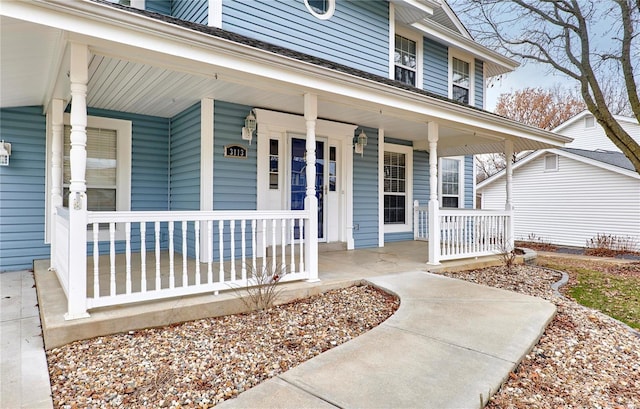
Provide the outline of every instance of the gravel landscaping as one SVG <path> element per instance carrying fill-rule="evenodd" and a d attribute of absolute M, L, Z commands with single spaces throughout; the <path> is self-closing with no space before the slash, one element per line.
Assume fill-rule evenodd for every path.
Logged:
<path fill-rule="evenodd" d="M 162 328 L 135 331 L 76 342 L 47 351 L 53 401 L 56 407 L 71 408 L 100 407 L 152 408 L 163 407 L 209 407 L 230 398 L 327 350 L 352 339 L 376 326 L 390 316 L 399 307 L 399 301 L 394 297 L 371 286 L 354 286 L 276 307 L 268 311 L 199 320 Z"/>
<path fill-rule="evenodd" d="M 47 352 L 54 405 L 60 407 L 209 407 L 230 398 L 331 348 L 364 333 L 389 317 L 398 308 L 399 300 L 370 286 L 355 286 L 277 307 L 267 312 L 246 314 L 195 321 L 163 328 L 144 330 L 76 342 Z M 520 265 L 509 271 L 501 267 L 442 274 L 450 277 L 548 299 L 557 306 L 557 314 L 538 343 L 490 400 L 488 408 L 640 408 L 640 334 L 627 326 L 599 312 L 582 306 L 551 289 L 551 285 L 560 279 L 560 273 L 539 267 Z"/>
<path fill-rule="evenodd" d="M 560 279 L 560 273 L 533 266 L 516 266 L 510 274 L 502 268 L 492 268 L 456 273 L 444 274 L 451 277 L 540 297 L 552 301 L 557 307 L 557 314 L 546 330 L 539 342 L 491 399 L 487 408 L 640 408 L 640 334 L 634 332 L 627 326 L 599 312 L 582 306 L 554 292 L 549 286 Z"/>

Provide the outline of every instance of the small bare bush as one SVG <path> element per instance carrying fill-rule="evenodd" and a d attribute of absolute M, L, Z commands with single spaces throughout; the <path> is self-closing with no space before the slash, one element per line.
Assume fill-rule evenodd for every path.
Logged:
<path fill-rule="evenodd" d="M 616 236 L 611 234 L 602 234 L 598 233 L 595 237 L 587 240 L 586 245 L 587 248 L 585 252 L 586 254 L 595 256 L 614 257 L 621 254 L 633 254 L 638 252 L 638 246 L 636 240 L 631 237 Z"/>
<path fill-rule="evenodd" d="M 543 251 L 556 251 L 558 246 L 553 245 L 547 240 L 533 233 L 529 233 L 526 239 L 521 240 L 516 242 L 518 246 L 530 248 L 534 250 Z"/>
<path fill-rule="evenodd" d="M 244 287 L 236 286 L 232 288 L 250 311 L 263 311 L 272 308 L 280 294 L 281 290 L 278 285 L 287 273 L 286 265 L 278 264 L 274 268 L 273 263 L 266 259 L 264 263 L 260 266 L 247 265 L 247 282 Z"/>

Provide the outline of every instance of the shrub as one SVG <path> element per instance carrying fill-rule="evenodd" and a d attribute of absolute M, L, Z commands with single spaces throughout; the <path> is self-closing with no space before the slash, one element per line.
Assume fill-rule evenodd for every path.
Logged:
<path fill-rule="evenodd" d="M 611 234 L 603 234 L 599 233 L 594 237 L 587 240 L 586 245 L 587 248 L 585 254 L 596 256 L 613 257 L 622 254 L 633 254 L 638 252 L 638 246 L 636 240 L 631 237 L 616 236 Z"/>

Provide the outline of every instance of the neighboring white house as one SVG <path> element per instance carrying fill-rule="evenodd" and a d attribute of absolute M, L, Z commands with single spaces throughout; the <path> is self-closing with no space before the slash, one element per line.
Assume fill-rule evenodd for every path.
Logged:
<path fill-rule="evenodd" d="M 513 165 L 513 202 L 515 209 L 515 240 L 540 240 L 560 245 L 584 247 L 588 240 L 600 234 L 611 235 L 631 240 L 640 246 L 640 176 L 635 171 L 631 163 L 606 136 L 603 130 L 588 112 L 584 111 L 559 126 L 553 131 L 575 139 L 566 148 L 538 150 L 524 157 Z M 477 185 L 482 209 L 503 209 L 505 201 L 505 171 L 501 171 Z M 640 141 L 640 126 L 634 118 L 616 116 L 616 120 L 627 130 L 634 139 Z"/>

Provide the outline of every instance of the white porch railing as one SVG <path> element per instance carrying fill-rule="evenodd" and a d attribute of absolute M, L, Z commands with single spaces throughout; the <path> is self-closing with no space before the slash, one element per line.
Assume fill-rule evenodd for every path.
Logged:
<path fill-rule="evenodd" d="M 509 227 L 509 220 L 512 216 L 510 211 L 466 210 L 441 210 L 439 212 L 440 235 L 441 239 L 440 246 L 441 253 L 440 260 L 448 260 L 504 253 L 508 249 L 510 240 Z"/>
<path fill-rule="evenodd" d="M 258 270 L 280 275 L 283 282 L 310 278 L 306 261 L 304 232 L 308 225 L 308 213 L 304 211 L 218 211 L 136 212 L 87 212 L 88 235 L 87 246 L 88 251 L 87 292 L 84 296 L 87 309 L 136 302 L 153 300 L 246 287 L 254 282 L 253 274 Z M 76 295 L 68 293 L 69 273 L 68 263 L 69 249 L 64 243 L 69 243 L 69 211 L 60 207 L 56 220 L 56 252 L 53 265 L 68 298 Z"/>
<path fill-rule="evenodd" d="M 428 215 L 429 206 L 419 206 L 418 201 L 414 201 L 414 240 L 424 241 L 428 241 L 429 236 Z"/>
<path fill-rule="evenodd" d="M 438 209 L 438 215 L 440 242 L 438 259 L 443 261 L 504 253 L 513 245 L 510 230 L 510 224 L 513 212 L 507 211 L 477 210 L 462 209 Z M 414 240 L 429 241 L 428 206 L 420 206 L 415 201 L 414 206 Z"/>
<path fill-rule="evenodd" d="M 51 241 L 56 243 L 52 248 L 53 252 L 52 256 L 51 265 L 55 270 L 61 286 L 67 297 L 69 296 L 69 276 L 69 212 L 67 208 L 57 206 L 54 221 L 54 235 Z"/>

